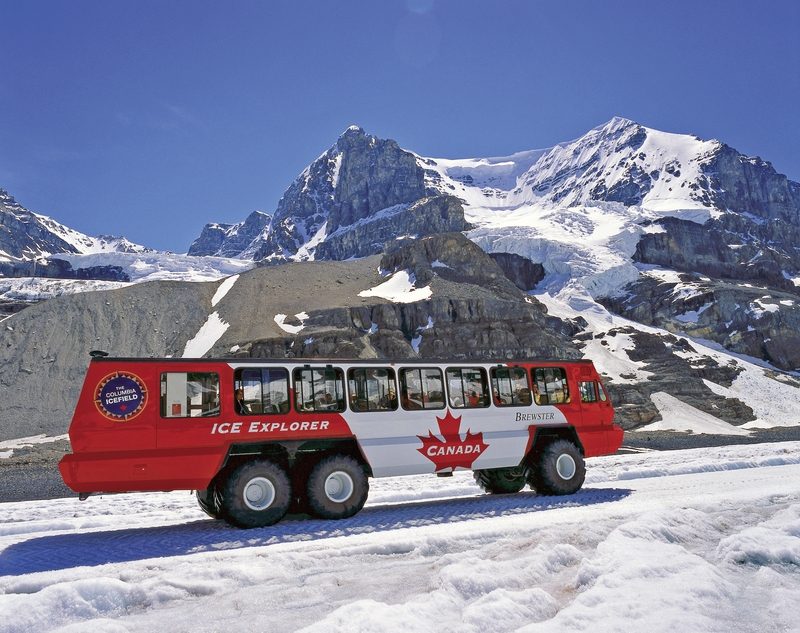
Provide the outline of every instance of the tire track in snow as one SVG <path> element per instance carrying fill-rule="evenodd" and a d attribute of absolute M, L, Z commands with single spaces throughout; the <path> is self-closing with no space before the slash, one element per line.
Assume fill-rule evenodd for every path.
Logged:
<path fill-rule="evenodd" d="M 497 496 L 481 495 L 473 497 L 402 504 L 366 508 L 354 517 L 337 521 L 290 518 L 273 526 L 243 531 L 229 526 L 223 522 L 210 520 L 163 527 L 62 534 L 35 538 L 10 546 L 0 554 L 0 575 L 14 575 L 199 553 L 264 546 L 288 542 L 306 541 L 492 518 L 617 501 L 630 495 L 630 489 L 596 489 L 586 488 L 573 495 L 563 497 L 541 496 L 531 492 Z"/>

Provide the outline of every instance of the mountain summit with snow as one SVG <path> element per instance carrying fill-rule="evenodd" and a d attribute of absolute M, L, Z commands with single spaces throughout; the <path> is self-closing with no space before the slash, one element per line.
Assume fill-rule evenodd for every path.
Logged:
<path fill-rule="evenodd" d="M 19 261 L 28 261 L 58 253 L 86 254 L 115 252 L 132 253 L 152 252 L 152 249 L 133 243 L 123 237 L 105 236 L 91 237 L 65 226 L 46 216 L 31 212 L 18 203 L 7 191 L 0 189 L 0 261 L 6 262 Z"/>
<path fill-rule="evenodd" d="M 378 253 L 387 240 L 402 235 L 421 236 L 434 233 L 465 230 L 468 226 L 464 220 L 461 202 L 445 191 L 439 191 L 427 185 L 424 168 L 417 156 L 400 148 L 395 141 L 379 139 L 366 133 L 359 126 L 350 126 L 332 146 L 303 171 L 282 196 L 269 224 L 234 256 L 277 263 L 282 261 L 320 259 L 344 259 Z M 233 255 L 242 245 L 228 237 L 212 244 L 202 236 L 191 245 L 190 254 Z M 217 225 L 207 225 L 202 232 L 207 236 Z"/>
<path fill-rule="evenodd" d="M 508 253 L 543 267 L 544 277 L 538 286 L 579 313 L 602 300 L 633 320 L 709 339 L 737 352 L 770 360 L 787 369 L 800 367 L 800 313 L 795 299 L 800 281 L 800 185 L 777 173 L 769 162 L 740 154 L 722 142 L 655 130 L 624 118 L 616 117 L 576 139 L 550 148 L 524 151 L 505 157 L 459 159 L 425 158 L 351 125 L 331 147 L 303 171 L 283 195 L 274 214 L 242 239 L 241 229 L 208 225 L 192 248 L 192 253 L 222 255 L 272 263 L 319 259 L 343 260 L 378 253 L 395 241 L 449 231 L 461 231 L 487 252 L 502 258 Z"/>
<path fill-rule="evenodd" d="M 62 364 L 47 364 L 47 371 L 82 368 L 85 361 L 72 350 L 97 347 L 99 322 L 107 324 L 108 349 L 123 355 L 176 355 L 186 348 L 193 332 L 217 334 L 201 352 L 275 358 L 284 356 L 501 358 L 585 356 L 592 359 L 607 380 L 619 418 L 628 429 L 646 425 L 674 411 L 675 398 L 695 412 L 714 417 L 725 428 L 797 423 L 797 382 L 791 372 L 800 371 L 800 187 L 760 158 L 745 157 L 722 142 L 657 131 L 626 119 L 615 118 L 572 141 L 502 157 L 455 159 L 423 157 L 352 125 L 293 181 L 271 213 L 257 211 L 238 224 L 208 224 L 185 257 L 161 253 L 74 254 L 87 246 L 66 229 L 24 210 L 6 195 L 7 226 L 29 241 L 27 253 L 49 252 L 55 276 L 63 276 L 60 262 L 72 267 L 76 283 L 59 294 L 89 289 L 83 281 L 112 267 L 120 268 L 113 284 L 157 280 L 168 282 L 161 289 L 145 288 L 150 318 L 136 311 L 138 292 L 114 290 L 114 300 L 68 300 L 54 307 L 53 321 L 62 324 L 68 311 L 85 340 L 66 353 Z M 20 380 L 18 411 L 27 407 L 35 375 L 16 369 L 41 356 L 38 337 L 26 337 L 42 322 L 43 311 L 7 324 L 7 337 L 19 343 L 8 348 L 6 383 Z M 238 301 L 216 313 L 213 291 L 174 281 L 216 280 L 260 265 L 285 263 L 266 282 L 255 284 L 258 275 L 242 274 Z M 45 296 L 37 284 L 6 278 L 0 286 L 0 299 L 8 297 L 10 314 L 32 295 Z M 64 243 L 47 246 L 33 227 L 47 227 Z M 769 411 L 754 393 L 772 393 Z M 39 419 L 52 419 L 51 407 Z"/>
<path fill-rule="evenodd" d="M 507 157 L 472 159 L 426 158 L 400 148 L 395 141 L 376 138 L 355 125 L 347 129 L 332 147 L 305 169 L 284 194 L 269 222 L 261 221 L 258 232 L 246 232 L 244 240 L 239 226 L 209 224 L 192 247 L 190 254 L 234 256 L 249 259 L 275 261 L 315 259 L 342 259 L 380 252 L 384 242 L 406 235 L 418 236 L 444 230 L 466 230 L 467 224 L 496 226 L 499 218 L 507 221 L 512 211 L 526 227 L 524 216 L 543 209 L 566 209 L 601 203 L 616 205 L 608 220 L 611 225 L 621 209 L 628 209 L 633 224 L 640 227 L 667 217 L 703 224 L 730 214 L 784 223 L 792 239 L 796 237 L 800 208 L 800 184 L 788 180 L 763 160 L 744 156 L 717 140 L 705 141 L 688 135 L 659 132 L 624 118 L 616 117 L 576 139 L 547 149 L 523 151 Z M 408 217 L 422 203 L 429 218 L 425 227 Z M 800 267 L 796 254 L 791 253 L 787 274 L 794 274 Z M 731 225 L 729 217 L 721 223 Z"/>
<path fill-rule="evenodd" d="M 579 138 L 536 153 L 525 152 L 507 158 L 472 161 L 437 160 L 435 170 L 443 177 L 443 186 L 448 187 L 451 179 L 461 182 L 466 194 L 477 187 L 481 193 L 472 191 L 475 205 L 493 208 L 513 208 L 533 204 L 567 207 L 594 202 L 614 202 L 629 206 L 637 205 L 652 211 L 686 216 L 690 219 L 708 219 L 710 212 L 700 192 L 707 188 L 702 178 L 702 166 L 720 145 L 717 141 L 702 141 L 690 136 L 665 133 L 649 129 L 627 119 L 616 117 Z M 503 178 L 507 174 L 514 174 L 513 178 Z"/>

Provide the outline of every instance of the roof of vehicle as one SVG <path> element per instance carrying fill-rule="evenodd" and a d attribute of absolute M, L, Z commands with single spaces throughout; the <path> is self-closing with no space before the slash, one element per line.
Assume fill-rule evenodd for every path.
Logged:
<path fill-rule="evenodd" d="M 593 364 L 591 359 L 548 359 L 542 358 L 503 360 L 459 359 L 378 359 L 308 358 L 262 358 L 240 357 L 203 358 L 119 357 L 106 356 L 108 357 L 93 357 L 90 362 L 147 362 L 170 363 L 215 363 L 256 364 L 300 364 L 317 365 L 321 364 L 330 365 L 339 364 L 356 365 L 360 364 L 367 365 L 439 365 L 448 364 L 467 365 L 471 364 L 488 365 L 513 365 L 539 363 Z"/>

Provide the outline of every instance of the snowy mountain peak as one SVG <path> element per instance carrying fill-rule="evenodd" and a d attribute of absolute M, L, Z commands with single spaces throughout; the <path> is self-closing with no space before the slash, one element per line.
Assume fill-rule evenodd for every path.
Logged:
<path fill-rule="evenodd" d="M 560 205 L 569 205 L 594 201 L 618 202 L 627 205 L 645 205 L 653 198 L 661 209 L 665 200 L 669 200 L 672 207 L 691 209 L 707 206 L 698 201 L 691 184 L 696 184 L 701 175 L 700 164 L 719 145 L 715 141 L 703 142 L 689 136 L 670 134 L 649 129 L 626 119 L 615 118 L 605 125 L 592 130 L 577 140 L 554 147 L 537 161 L 524 180 L 524 184 L 535 196 Z"/>
<path fill-rule="evenodd" d="M 366 135 L 364 129 L 358 125 L 355 124 L 351 125 L 341 134 L 339 138 L 344 137 L 348 135 Z"/>
<path fill-rule="evenodd" d="M 58 253 L 85 254 L 104 252 L 144 252 L 152 250 L 131 242 L 123 237 L 92 237 L 68 227 L 47 216 L 32 212 L 21 205 L 5 190 L 0 189 L 0 225 L 4 230 L 0 232 L 0 261 L 28 261 Z"/>
<path fill-rule="evenodd" d="M 639 126 L 638 122 L 619 116 L 613 116 L 610 120 L 603 124 L 592 129 L 594 130 L 601 131 L 607 134 L 613 134 L 633 126 Z"/>
<path fill-rule="evenodd" d="M 368 133 L 362 128 L 356 125 L 350 125 L 339 137 L 335 145 L 328 150 L 321 158 L 326 157 L 330 158 L 336 152 L 360 151 L 363 147 L 370 146 L 374 147 L 380 140 L 376 137 Z"/>
<path fill-rule="evenodd" d="M 375 137 L 356 124 L 347 128 L 332 146 L 304 169 L 281 197 L 270 223 L 259 222 L 259 230 L 248 234 L 251 242 L 245 245 L 240 225 L 210 225 L 194 245 L 189 254 L 213 254 L 273 261 L 316 258 L 347 258 L 379 250 L 384 241 L 400 235 L 421 235 L 402 221 L 394 222 L 391 232 L 381 223 L 389 214 L 401 221 L 405 214 L 386 211 L 416 208 L 413 203 L 439 195 L 456 198 L 466 210 L 467 220 L 478 226 L 493 225 L 510 212 L 525 226 L 533 209 L 567 209 L 580 205 L 606 206 L 624 214 L 633 227 L 666 216 L 702 223 L 738 208 L 762 217 L 793 217 L 794 207 L 784 209 L 770 200 L 786 198 L 782 186 L 793 200 L 792 185 L 777 183 L 778 194 L 764 193 L 755 206 L 749 199 L 731 199 L 738 187 L 723 184 L 731 170 L 751 169 L 753 182 L 760 182 L 756 172 L 772 169 L 766 162 L 745 158 L 718 142 L 654 130 L 625 117 L 616 116 L 575 139 L 544 149 L 525 150 L 506 156 L 461 159 L 427 158 L 402 149 L 394 140 Z M 365 232 L 366 225 L 382 226 L 381 231 Z M 446 204 L 436 207 L 455 211 L 455 206 Z M 635 242 L 624 248 L 628 258 Z M 359 227 L 358 240 L 350 230 Z"/>
<path fill-rule="evenodd" d="M 421 236 L 436 232 L 467 229 L 460 203 L 449 195 L 426 187 L 424 169 L 414 154 L 400 148 L 395 140 L 376 138 L 354 124 L 346 129 L 336 142 L 303 170 L 283 194 L 268 225 L 263 225 L 258 233 L 247 233 L 249 243 L 239 239 L 242 233 L 237 226 L 207 225 L 188 254 L 221 255 L 274 262 L 322 258 L 343 259 L 380 252 L 385 242 L 398 235 Z"/>
<path fill-rule="evenodd" d="M 200 236 L 193 242 L 187 254 L 193 256 L 245 257 L 249 254 L 252 258 L 253 249 L 251 245 L 268 229 L 272 218 L 270 214 L 260 211 L 254 211 L 243 221 L 235 224 L 223 223 L 209 223 L 203 229 Z"/>
<path fill-rule="evenodd" d="M 1 206 L 9 210 L 11 209 L 24 210 L 23 208 L 7 190 L 0 188 L 0 206 Z"/>

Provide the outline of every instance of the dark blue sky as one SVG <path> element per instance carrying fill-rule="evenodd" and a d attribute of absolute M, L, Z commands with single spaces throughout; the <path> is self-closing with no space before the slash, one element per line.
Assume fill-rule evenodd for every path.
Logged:
<path fill-rule="evenodd" d="M 184 252 L 207 221 L 239 221 L 255 208 L 271 212 L 292 180 L 352 123 L 424 155 L 447 157 L 491 156 L 547 146 L 576 137 L 618 114 L 653 128 L 723 140 L 744 153 L 760 155 L 794 180 L 800 179 L 800 2 L 671 1 L 545 1 L 431 0 L 340 2 L 211 2 L 198 0 L 74 1 L 0 0 L 0 69 L 0 183 L 25 206 L 89 234 L 121 234 L 152 247 Z"/>

